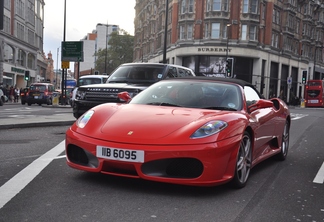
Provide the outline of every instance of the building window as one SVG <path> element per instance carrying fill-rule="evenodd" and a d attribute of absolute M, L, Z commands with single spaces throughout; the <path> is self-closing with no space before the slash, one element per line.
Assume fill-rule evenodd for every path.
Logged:
<path fill-rule="evenodd" d="M 211 38 L 214 39 L 219 39 L 220 37 L 220 23 L 212 23 Z"/>
<path fill-rule="evenodd" d="M 28 29 L 28 43 L 32 45 L 36 45 L 35 44 L 34 32 L 32 30 Z"/>
<path fill-rule="evenodd" d="M 189 13 L 193 13 L 194 11 L 194 0 L 189 0 L 188 11 Z"/>
<path fill-rule="evenodd" d="M 296 26 L 295 33 L 299 34 L 300 24 L 300 19 L 296 19 Z"/>
<path fill-rule="evenodd" d="M 20 49 L 19 48 L 18 53 L 17 64 L 22 65 L 20 66 L 25 66 L 26 53 Z"/>
<path fill-rule="evenodd" d="M 27 18 L 28 22 L 32 24 L 33 25 L 35 25 L 35 7 L 33 3 L 28 1 L 28 13 L 27 11 L 28 15 Z"/>
<path fill-rule="evenodd" d="M 185 38 L 185 29 L 184 25 L 180 25 L 180 29 L 179 34 L 180 34 L 179 38 L 180 40 L 184 40 Z"/>
<path fill-rule="evenodd" d="M 228 11 L 228 4 L 229 0 L 207 0 L 207 11 Z"/>
<path fill-rule="evenodd" d="M 187 39 L 192 39 L 193 33 L 193 27 L 190 23 L 190 25 L 187 25 Z"/>
<path fill-rule="evenodd" d="M 242 29 L 241 33 L 242 31 L 241 36 L 241 40 L 247 40 L 247 25 L 242 25 Z"/>
<path fill-rule="evenodd" d="M 183 14 L 188 12 L 189 13 L 193 13 L 194 11 L 194 0 L 181 0 L 180 5 L 180 11 L 181 13 L 179 14 Z"/>
<path fill-rule="evenodd" d="M 259 0 L 243 0 L 243 13 L 248 13 L 257 14 L 258 12 L 258 10 Z"/>
<path fill-rule="evenodd" d="M 180 25 L 179 30 L 179 39 L 182 40 L 188 39 L 192 39 L 193 35 L 193 25 L 191 24 L 187 24 L 189 25 Z"/>
<path fill-rule="evenodd" d="M 272 33 L 271 46 L 277 48 L 278 48 L 278 46 L 279 34 L 275 32 Z"/>
<path fill-rule="evenodd" d="M 249 40 L 252 40 L 253 41 L 257 39 L 256 36 L 256 26 L 252 25 L 249 27 Z"/>
<path fill-rule="evenodd" d="M 11 0 L 4 0 L 4 7 L 8 9 L 9 10 L 11 10 Z"/>
<path fill-rule="evenodd" d="M 221 9 L 221 0 L 213 0 L 212 10 L 215 11 L 220 11 Z"/>
<path fill-rule="evenodd" d="M 186 0 L 182 0 L 181 3 L 181 8 L 180 6 L 181 10 L 181 14 L 187 13 L 186 12 Z"/>
<path fill-rule="evenodd" d="M 25 40 L 24 37 L 25 32 L 24 31 L 24 26 L 21 24 L 17 22 L 17 38 L 23 40 L 24 41 Z"/>
<path fill-rule="evenodd" d="M 10 27 L 12 27 L 10 25 L 11 21 L 10 23 L 10 18 L 4 15 L 3 28 L 4 32 L 9 33 L 9 35 L 11 31 Z"/>
<path fill-rule="evenodd" d="M 23 18 L 24 18 L 24 2 L 21 0 L 15 0 L 16 5 L 15 6 L 16 14 Z"/>
<path fill-rule="evenodd" d="M 280 10 L 278 9 L 273 9 L 273 17 L 272 22 L 275 24 L 280 24 Z"/>

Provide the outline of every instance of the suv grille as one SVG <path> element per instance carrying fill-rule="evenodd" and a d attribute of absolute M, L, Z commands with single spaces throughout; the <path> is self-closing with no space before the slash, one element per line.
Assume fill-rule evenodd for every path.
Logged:
<path fill-rule="evenodd" d="M 119 99 L 117 95 L 118 93 L 118 91 L 87 91 L 85 95 L 85 100 L 92 101 L 112 102 L 119 102 Z"/>

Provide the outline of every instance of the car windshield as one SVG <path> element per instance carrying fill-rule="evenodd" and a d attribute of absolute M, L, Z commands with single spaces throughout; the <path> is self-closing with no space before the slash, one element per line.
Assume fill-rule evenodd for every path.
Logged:
<path fill-rule="evenodd" d="M 141 104 L 165 106 L 170 106 L 194 108 L 221 110 L 232 110 L 234 111 L 242 109 L 242 95 L 238 86 L 233 84 L 218 82 L 196 81 L 161 81 L 151 86 L 136 96 L 131 100 L 130 104 Z"/>
<path fill-rule="evenodd" d="M 122 66 L 120 67 L 111 74 L 107 81 L 107 82 L 111 83 L 115 82 L 128 83 L 151 82 L 150 83 L 159 81 L 163 78 L 163 74 L 164 72 L 165 66 L 155 65 L 146 65 L 144 66 Z"/>

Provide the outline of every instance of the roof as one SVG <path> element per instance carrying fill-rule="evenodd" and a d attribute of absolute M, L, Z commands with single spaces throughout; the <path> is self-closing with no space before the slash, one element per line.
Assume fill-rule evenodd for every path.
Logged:
<path fill-rule="evenodd" d="M 83 75 L 79 77 L 79 79 L 86 78 L 100 78 L 107 77 L 108 79 L 109 75 Z"/>

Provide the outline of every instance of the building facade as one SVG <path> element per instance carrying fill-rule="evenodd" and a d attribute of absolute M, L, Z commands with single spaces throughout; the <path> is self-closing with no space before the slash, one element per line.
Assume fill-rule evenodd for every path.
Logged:
<path fill-rule="evenodd" d="M 323 0 L 219 0 L 136 0 L 134 60 L 138 62 L 164 62 L 166 56 L 166 62 L 185 66 L 193 69 L 197 75 L 222 76 L 226 75 L 224 70 L 227 58 L 233 58 L 233 73 L 235 78 L 242 79 L 254 84 L 266 98 L 282 95 L 288 103 L 293 95 L 303 98 L 304 86 L 301 82 L 301 72 L 307 70 L 309 79 L 323 79 L 324 75 L 323 52 L 324 24 L 324 7 Z"/>
<path fill-rule="evenodd" d="M 119 25 L 105 24 L 98 23 L 96 26 L 96 29 L 91 32 L 93 33 L 89 33 L 82 39 L 79 41 L 83 41 L 83 45 L 84 61 L 79 64 L 76 62 L 74 65 L 75 74 L 76 72 L 77 74 L 79 69 L 80 71 L 80 76 L 85 75 L 94 74 L 96 70 L 95 71 L 95 66 L 97 58 L 96 53 L 100 49 L 104 50 L 105 49 L 109 47 L 108 42 L 109 42 L 111 33 L 114 32 L 119 31 Z"/>
<path fill-rule="evenodd" d="M 43 52 L 44 7 L 45 3 L 44 0 L 3 0 L 3 28 L 0 32 L 0 84 L 16 86 L 23 89 L 30 82 L 34 82 L 41 77 L 45 77 L 48 62 Z M 30 75 L 29 81 L 25 81 L 25 71 L 29 71 Z"/>

